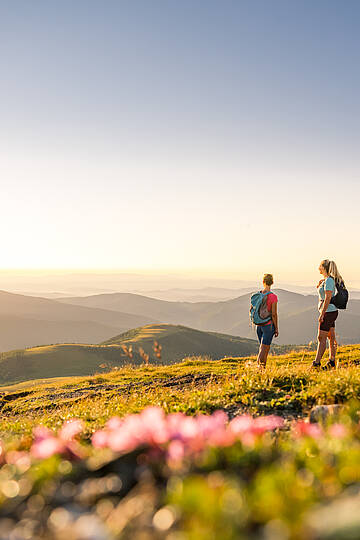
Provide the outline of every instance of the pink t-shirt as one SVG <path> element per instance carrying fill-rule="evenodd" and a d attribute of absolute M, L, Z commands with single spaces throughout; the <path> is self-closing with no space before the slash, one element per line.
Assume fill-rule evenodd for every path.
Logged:
<path fill-rule="evenodd" d="M 278 301 L 278 298 L 276 294 L 272 293 L 270 293 L 267 297 L 267 308 L 270 313 L 271 311 L 272 305 Z M 266 324 L 272 324 L 272 321 L 270 321 Z"/>
<path fill-rule="evenodd" d="M 272 293 L 270 293 L 267 297 L 267 307 L 269 312 L 271 312 L 271 309 L 272 305 L 278 301 L 278 298 L 276 294 Z"/>

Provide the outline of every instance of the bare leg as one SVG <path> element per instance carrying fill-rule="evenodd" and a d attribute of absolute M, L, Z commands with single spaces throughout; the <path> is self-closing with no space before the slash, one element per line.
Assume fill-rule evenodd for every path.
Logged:
<path fill-rule="evenodd" d="M 337 343 L 336 338 L 335 329 L 333 326 L 330 330 L 329 335 L 329 345 L 330 343 L 329 352 L 329 360 L 333 362 L 335 362 L 335 358 L 337 349 Z"/>
<path fill-rule="evenodd" d="M 262 367 L 266 367 L 267 358 L 269 353 L 270 347 L 270 345 L 261 344 L 260 346 L 258 355 L 257 360 L 258 365 Z"/>
<path fill-rule="evenodd" d="M 315 365 L 319 365 L 326 349 L 326 345 L 328 333 L 327 331 L 319 330 L 318 337 L 318 344 L 316 357 L 314 363 Z"/>

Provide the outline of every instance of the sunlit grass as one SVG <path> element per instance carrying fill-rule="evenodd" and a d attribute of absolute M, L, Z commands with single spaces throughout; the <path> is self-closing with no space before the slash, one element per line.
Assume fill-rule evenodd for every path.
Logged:
<path fill-rule="evenodd" d="M 360 361 L 360 345 L 342 347 L 339 351 L 339 369 L 329 372 L 318 372 L 311 369 L 314 353 L 307 351 L 297 351 L 281 356 L 270 356 L 266 370 L 259 370 L 254 357 L 240 358 L 229 357 L 216 361 L 203 357 L 191 357 L 178 364 L 167 366 L 146 365 L 138 366 L 129 365 L 109 372 L 85 377 L 72 377 L 32 381 L 2 388 L 2 416 L 0 422 L 0 435 L 7 437 L 13 434 L 30 434 L 34 424 L 41 423 L 54 428 L 70 417 L 83 418 L 88 434 L 104 424 L 109 417 L 139 411 L 149 405 L 158 405 L 168 412 L 182 411 L 188 414 L 209 413 L 217 409 L 247 411 L 253 414 L 268 414 L 274 412 L 288 417 L 306 415 L 313 405 L 323 403 L 341 403 L 360 396 L 360 371 L 356 364 Z"/>

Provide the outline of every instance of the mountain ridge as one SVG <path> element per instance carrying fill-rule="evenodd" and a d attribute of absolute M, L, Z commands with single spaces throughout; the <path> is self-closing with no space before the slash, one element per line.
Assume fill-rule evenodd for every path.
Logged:
<path fill-rule="evenodd" d="M 249 323 L 249 309 L 250 293 L 231 299 L 214 302 L 178 302 L 154 299 L 131 293 L 114 293 L 116 294 L 94 295 L 74 300 L 82 305 L 105 308 L 110 306 L 114 311 L 122 307 L 124 311 L 136 314 L 142 313 L 148 316 L 152 316 L 163 322 L 171 324 L 181 324 L 206 331 L 220 332 L 237 335 L 248 338 L 254 338 L 255 334 Z M 297 293 L 283 289 L 273 289 L 279 300 L 279 313 L 280 329 L 279 344 L 303 344 L 317 339 L 318 300 L 316 295 Z M 360 313 L 360 300 L 350 300 L 348 310 L 340 313 L 337 325 L 340 340 L 347 343 L 356 343 L 360 341 L 360 328 L 357 324 L 357 317 Z M 69 302 L 69 299 L 60 299 L 61 303 Z M 303 316 L 306 311 L 308 317 Z"/>
<path fill-rule="evenodd" d="M 45 299 L 41 297 L 33 297 L 0 291 L 0 337 L 0 351 L 33 346 L 42 343 L 98 343 L 131 329 L 149 324 L 168 324 L 181 325 L 199 330 L 240 336 L 249 339 L 257 338 L 254 330 L 249 323 L 249 293 L 231 299 L 214 302 L 197 302 L 160 300 L 133 293 L 105 293 L 83 297 L 70 297 L 66 299 Z M 274 289 L 279 298 L 280 335 L 276 342 L 281 345 L 290 344 L 302 344 L 317 340 L 317 297 L 313 295 L 304 295 L 281 289 Z M 350 299 L 347 311 L 338 313 L 337 330 L 339 342 L 346 343 L 358 343 L 360 339 L 360 300 Z"/>

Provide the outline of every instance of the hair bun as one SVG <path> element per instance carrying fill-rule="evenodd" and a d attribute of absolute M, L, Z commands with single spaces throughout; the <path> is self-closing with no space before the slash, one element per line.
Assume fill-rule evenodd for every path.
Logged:
<path fill-rule="evenodd" d="M 263 283 L 264 283 L 268 286 L 274 285 L 273 284 L 274 280 L 273 279 L 273 275 L 271 274 L 264 274 L 263 279 Z"/>

